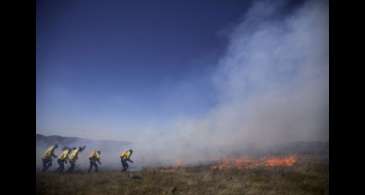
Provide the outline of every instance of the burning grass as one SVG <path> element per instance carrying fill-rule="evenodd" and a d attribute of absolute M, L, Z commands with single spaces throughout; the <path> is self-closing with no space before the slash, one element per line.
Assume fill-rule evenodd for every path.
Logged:
<path fill-rule="evenodd" d="M 182 163 L 177 163 L 177 167 L 163 168 L 146 168 L 140 171 L 128 173 L 122 173 L 115 171 L 104 171 L 97 173 L 88 174 L 84 172 L 60 175 L 55 173 L 37 173 L 37 194 L 117 194 L 185 194 L 246 194 L 250 195 L 257 194 L 328 194 L 328 162 L 315 159 L 316 158 L 295 158 L 296 162 L 292 164 L 293 158 L 288 156 L 284 157 L 269 157 L 262 159 L 247 159 L 249 158 L 227 159 L 223 160 L 215 165 L 204 165 L 187 167 Z M 218 165 L 227 166 L 231 168 L 216 169 L 211 168 Z"/>
<path fill-rule="evenodd" d="M 283 166 L 293 166 L 297 161 L 297 157 L 294 155 L 289 155 L 291 156 L 281 157 L 272 157 L 265 160 L 265 165 L 270 167 Z"/>
<path fill-rule="evenodd" d="M 290 167 L 294 165 L 297 162 L 298 158 L 296 155 L 289 155 L 287 156 L 280 156 L 264 157 L 260 159 L 255 159 L 251 157 L 246 156 L 242 156 L 233 158 L 227 158 L 220 161 L 216 164 L 212 165 L 210 168 L 214 170 L 239 169 L 238 170 L 248 169 L 262 166 L 273 167 Z"/>

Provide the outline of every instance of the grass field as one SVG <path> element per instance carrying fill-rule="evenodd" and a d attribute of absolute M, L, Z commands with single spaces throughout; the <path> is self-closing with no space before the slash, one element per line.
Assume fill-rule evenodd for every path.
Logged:
<path fill-rule="evenodd" d="M 305 195 L 310 194 L 316 195 L 329 194 L 328 189 L 328 162 L 314 159 L 299 160 L 295 165 L 288 167 L 267 167 L 263 166 L 241 170 L 236 169 L 216 170 L 209 169 L 209 166 L 202 166 L 186 167 L 174 169 L 156 168 L 150 168 L 127 173 L 123 173 L 116 171 L 103 171 L 96 173 L 79 172 L 70 174 L 44 173 L 37 173 L 36 178 L 36 182 L 37 194 L 41 195 L 46 194 L 88 194 L 92 195 L 109 194 L 128 194 L 132 195 L 165 194 L 181 194 L 185 195 L 192 194 L 226 195 L 243 194 L 251 195 L 256 194 Z"/>

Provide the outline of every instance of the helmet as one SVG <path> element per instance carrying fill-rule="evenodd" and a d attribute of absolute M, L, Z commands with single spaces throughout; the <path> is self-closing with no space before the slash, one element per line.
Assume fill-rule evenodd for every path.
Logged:
<path fill-rule="evenodd" d="M 58 144 L 55 144 L 54 147 L 57 148 L 58 146 Z"/>
<path fill-rule="evenodd" d="M 84 146 L 79 146 L 80 151 L 82 151 L 86 148 L 85 144 Z"/>
<path fill-rule="evenodd" d="M 96 152 L 99 154 L 101 154 L 101 151 L 99 150 Z"/>
<path fill-rule="evenodd" d="M 133 153 L 133 150 L 131 149 L 128 150 L 132 153 Z"/>

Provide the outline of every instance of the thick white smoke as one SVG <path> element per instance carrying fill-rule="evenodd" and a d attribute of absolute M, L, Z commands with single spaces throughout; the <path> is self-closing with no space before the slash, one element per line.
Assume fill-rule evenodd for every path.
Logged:
<path fill-rule="evenodd" d="M 178 159 L 191 163 L 212 160 L 237 152 L 250 150 L 250 148 L 262 148 L 274 145 L 297 141 L 328 141 L 328 69 L 329 65 L 328 42 L 328 7 L 327 2 L 308 2 L 296 11 L 286 16 L 280 15 L 283 7 L 272 5 L 267 1 L 255 3 L 231 34 L 228 48 L 226 54 L 221 58 L 218 68 L 212 76 L 212 80 L 220 94 L 219 103 L 212 111 L 202 118 L 196 119 L 185 119 L 177 121 L 176 125 L 171 127 L 173 134 L 161 135 L 142 135 L 135 143 L 141 160 L 159 162 L 173 162 Z"/>

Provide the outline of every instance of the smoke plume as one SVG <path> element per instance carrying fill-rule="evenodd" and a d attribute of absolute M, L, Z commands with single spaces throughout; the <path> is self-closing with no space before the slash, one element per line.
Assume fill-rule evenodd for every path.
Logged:
<path fill-rule="evenodd" d="M 307 2 L 292 13 L 283 14 L 285 6 L 283 4 L 273 5 L 268 1 L 261 1 L 254 4 L 244 16 L 242 20 L 234 29 L 229 37 L 229 43 L 226 53 L 220 60 L 217 70 L 211 75 L 211 79 L 219 93 L 219 102 L 216 107 L 203 117 L 191 119 L 181 119 L 171 128 L 171 132 L 163 135 L 144 135 L 136 140 L 136 149 L 144 159 L 159 162 L 173 162 L 178 159 L 188 163 L 203 162 L 209 160 L 214 160 L 227 155 L 259 148 L 267 148 L 274 145 L 300 141 L 328 141 L 328 69 L 329 65 L 328 56 L 328 7 L 325 1 L 313 1 Z"/>

